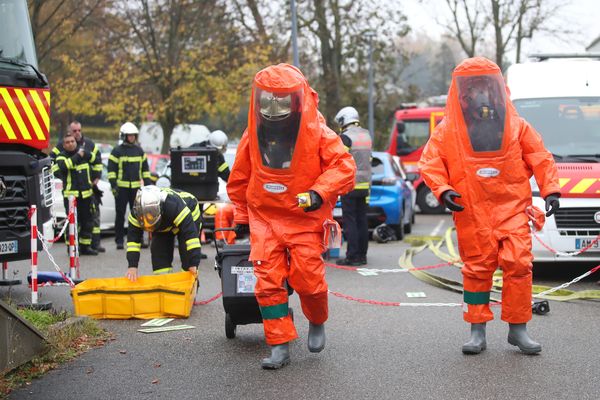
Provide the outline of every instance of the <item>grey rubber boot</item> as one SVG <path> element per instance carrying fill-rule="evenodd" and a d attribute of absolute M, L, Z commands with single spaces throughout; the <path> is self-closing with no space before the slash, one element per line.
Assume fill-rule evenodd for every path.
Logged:
<path fill-rule="evenodd" d="M 324 349 L 326 341 L 325 328 L 324 324 L 318 325 L 310 323 L 309 322 L 308 344 L 308 348 L 310 352 L 316 353 L 320 352 Z"/>
<path fill-rule="evenodd" d="M 515 346 L 518 346 L 521 351 L 526 354 L 536 354 L 541 352 L 542 348 L 540 344 L 531 339 L 527 332 L 526 323 L 521 324 L 509 324 L 508 343 Z"/>
<path fill-rule="evenodd" d="M 285 343 L 279 345 L 271 346 L 271 357 L 263 359 L 261 365 L 263 369 L 278 369 L 290 363 L 289 348 L 289 343 Z"/>
<path fill-rule="evenodd" d="M 469 341 L 465 343 L 462 347 L 462 352 L 465 354 L 478 354 L 485 350 L 487 346 L 486 341 L 486 323 L 475 323 L 471 325 L 471 336 Z"/>

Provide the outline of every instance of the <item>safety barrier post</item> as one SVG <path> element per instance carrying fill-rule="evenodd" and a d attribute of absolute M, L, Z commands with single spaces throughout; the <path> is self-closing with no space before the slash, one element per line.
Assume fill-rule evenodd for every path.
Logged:
<path fill-rule="evenodd" d="M 19 285 L 21 282 L 21 280 L 15 279 L 8 279 L 7 276 L 8 266 L 8 262 L 3 260 L 2 265 L 2 277 L 0 280 L 0 286 L 8 286 Z"/>
<path fill-rule="evenodd" d="M 32 204 L 30 211 L 30 223 L 31 239 L 30 243 L 31 265 L 31 304 L 23 304 L 24 306 L 46 311 L 52 307 L 52 303 L 48 302 L 40 302 L 38 298 L 38 285 L 37 244 L 38 238 L 37 215 L 37 206 Z"/>
<path fill-rule="evenodd" d="M 75 198 L 71 195 L 68 200 L 69 208 L 68 214 L 69 232 L 69 248 L 70 270 L 70 276 L 73 280 L 76 276 L 75 249 L 75 212 L 74 214 L 75 206 Z"/>

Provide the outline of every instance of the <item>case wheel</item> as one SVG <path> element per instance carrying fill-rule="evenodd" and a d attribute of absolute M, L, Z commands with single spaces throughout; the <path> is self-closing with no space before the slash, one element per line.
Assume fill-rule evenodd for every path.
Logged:
<path fill-rule="evenodd" d="M 550 310 L 550 309 L 548 301 L 544 300 L 543 301 L 535 302 L 532 305 L 532 312 L 536 314 L 541 315 L 547 314 Z"/>
<path fill-rule="evenodd" d="M 230 315 L 230 314 L 227 313 L 225 317 L 225 330 L 226 336 L 228 339 L 232 339 L 236 337 L 236 325 L 233 321 Z"/>

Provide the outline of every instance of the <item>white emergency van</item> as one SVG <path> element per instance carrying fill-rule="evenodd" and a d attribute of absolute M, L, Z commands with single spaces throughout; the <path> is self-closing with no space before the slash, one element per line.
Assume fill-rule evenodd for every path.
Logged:
<path fill-rule="evenodd" d="M 574 252 L 586 247 L 600 235 L 600 54 L 576 54 L 572 55 L 533 55 L 531 61 L 513 65 L 507 70 L 506 77 L 512 100 L 520 115 L 525 119 L 540 133 L 547 149 L 552 153 L 557 164 L 561 190 L 560 208 L 555 215 L 547 218 L 544 228 L 538 234 L 541 240 L 553 249 L 564 252 Z M 548 250 L 533 237 L 533 252 L 535 261 L 600 261 L 600 245 L 597 241 L 589 250 L 575 257 L 557 255 Z M 544 201 L 540 196 L 539 189 L 532 177 L 533 204 L 544 210 Z"/>

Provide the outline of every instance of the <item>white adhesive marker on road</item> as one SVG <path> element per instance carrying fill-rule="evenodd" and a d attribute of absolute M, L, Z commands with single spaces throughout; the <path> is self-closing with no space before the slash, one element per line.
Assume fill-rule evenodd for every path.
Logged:
<path fill-rule="evenodd" d="M 430 236 L 437 236 L 441 230 L 445 222 L 445 220 L 441 219 L 436 226 L 432 231 L 430 234 Z"/>

